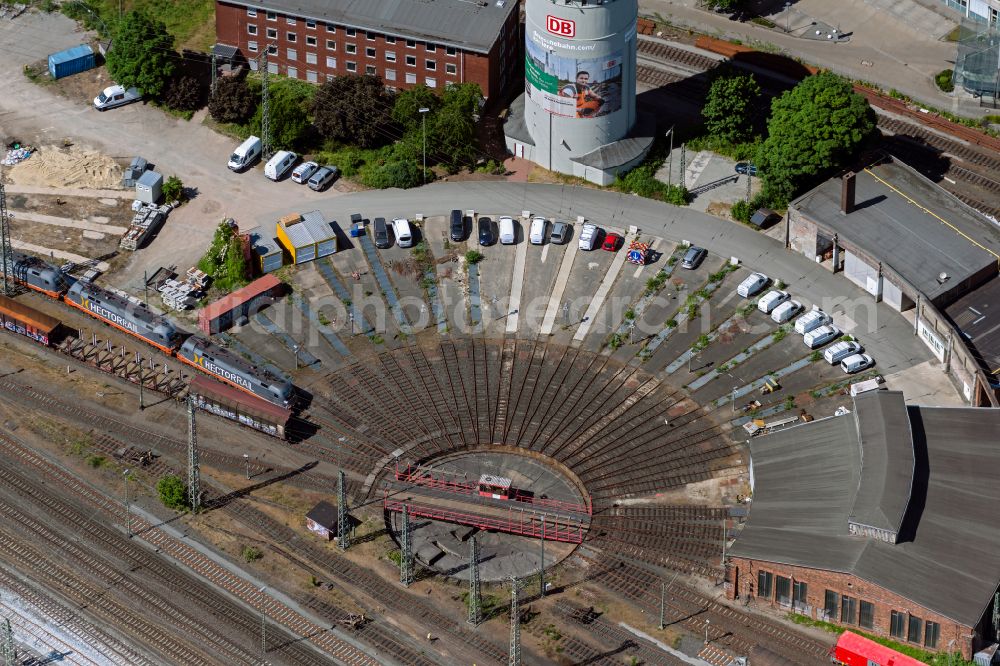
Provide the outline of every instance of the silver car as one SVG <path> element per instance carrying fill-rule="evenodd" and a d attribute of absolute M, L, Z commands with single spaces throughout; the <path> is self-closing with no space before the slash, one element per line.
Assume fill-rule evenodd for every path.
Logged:
<path fill-rule="evenodd" d="M 682 261 L 682 267 L 685 269 L 695 269 L 704 259 L 707 255 L 707 250 L 703 248 L 695 246 L 691 246 L 686 252 Z"/>
<path fill-rule="evenodd" d="M 329 186 L 339 175 L 339 169 L 335 166 L 323 166 L 316 170 L 308 180 L 308 186 L 315 191 L 321 191 Z"/>
<path fill-rule="evenodd" d="M 570 227 L 566 222 L 556 221 L 553 225 L 550 235 L 550 242 L 554 244 L 562 244 L 566 243 L 570 235 Z"/>

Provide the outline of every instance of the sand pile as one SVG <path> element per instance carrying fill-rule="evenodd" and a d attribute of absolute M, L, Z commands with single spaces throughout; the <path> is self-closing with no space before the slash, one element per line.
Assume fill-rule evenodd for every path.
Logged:
<path fill-rule="evenodd" d="M 95 151 L 73 148 L 59 148 L 51 147 L 40 147 L 29 159 L 5 170 L 11 181 L 18 184 L 39 186 L 104 189 L 121 187 L 122 168 L 111 158 Z"/>

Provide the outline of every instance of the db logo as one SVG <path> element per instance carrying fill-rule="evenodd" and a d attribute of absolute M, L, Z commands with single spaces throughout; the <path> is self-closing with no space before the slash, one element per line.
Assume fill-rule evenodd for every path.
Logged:
<path fill-rule="evenodd" d="M 551 33 L 566 37 L 571 37 L 575 36 L 575 22 L 572 20 L 560 18 L 548 15 L 546 29 Z"/>

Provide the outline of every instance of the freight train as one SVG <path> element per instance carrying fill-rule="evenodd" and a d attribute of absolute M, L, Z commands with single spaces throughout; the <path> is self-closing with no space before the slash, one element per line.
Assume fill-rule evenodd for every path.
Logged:
<path fill-rule="evenodd" d="M 141 303 L 89 283 L 78 281 L 66 275 L 57 267 L 37 258 L 16 251 L 12 253 L 14 279 L 26 287 L 62 301 L 79 310 L 147 343 L 168 354 L 236 388 L 285 408 L 291 404 L 293 386 L 290 381 L 264 368 L 257 367 L 235 354 L 202 337 L 189 335 L 181 330 L 167 317 L 156 313 Z"/>

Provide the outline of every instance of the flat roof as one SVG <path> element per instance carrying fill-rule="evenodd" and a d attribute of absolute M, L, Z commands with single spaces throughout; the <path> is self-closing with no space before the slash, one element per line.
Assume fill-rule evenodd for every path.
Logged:
<path fill-rule="evenodd" d="M 951 195 L 902 163 L 890 161 L 858 172 L 856 179 L 856 210 L 845 216 L 841 211 L 841 178 L 829 179 L 793 202 L 791 208 L 798 210 L 811 221 L 839 236 L 841 242 L 853 244 L 897 273 L 908 283 L 932 300 L 948 292 L 956 285 L 988 266 L 1000 262 L 1000 226 L 994 225 Z M 936 278 L 943 272 L 951 278 L 942 285 Z"/>
<path fill-rule="evenodd" d="M 995 277 L 945 308 L 945 312 L 965 339 L 967 345 L 981 357 L 988 371 L 995 375 L 1000 375 L 1000 277 Z"/>
<path fill-rule="evenodd" d="M 508 16 L 519 8 L 519 0 L 266 0 L 225 0 L 227 4 L 256 8 L 259 12 L 270 11 L 394 36 L 432 42 L 481 53 L 488 53 L 498 38 L 502 27 Z"/>
<path fill-rule="evenodd" d="M 911 510 L 901 542 L 894 544 L 848 533 L 847 520 L 861 481 L 862 456 L 854 417 L 849 414 L 800 425 L 750 440 L 755 483 L 749 519 L 730 552 L 735 557 L 842 572 L 869 581 L 962 624 L 975 626 L 990 603 L 1000 581 L 1000 526 L 995 519 L 996 506 L 1000 506 L 1000 447 L 996 447 L 996 433 L 1000 431 L 1000 408 L 943 408 L 908 406 L 907 411 L 917 468 L 912 491 Z M 855 402 L 855 410 L 868 411 L 875 403 L 869 397 Z M 877 392 L 878 400 L 897 401 L 898 392 Z"/>

